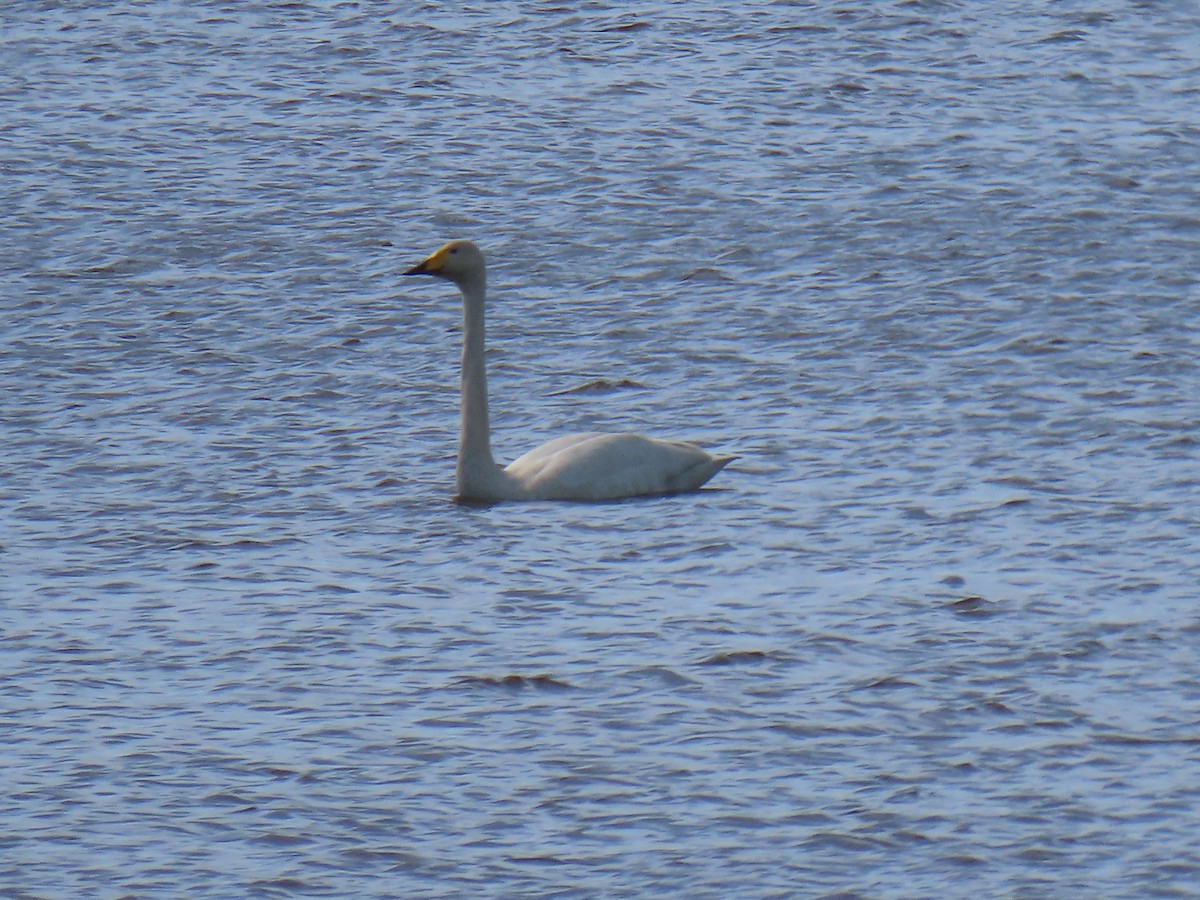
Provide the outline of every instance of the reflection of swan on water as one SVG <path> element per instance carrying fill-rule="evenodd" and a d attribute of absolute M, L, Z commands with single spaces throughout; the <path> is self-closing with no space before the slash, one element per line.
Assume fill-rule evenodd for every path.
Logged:
<path fill-rule="evenodd" d="M 461 432 L 457 466 L 458 499 L 480 501 L 519 500 L 600 500 L 694 491 L 707 481 L 735 457 L 711 455 L 693 444 L 659 440 L 632 433 L 580 433 L 554 439 L 502 468 L 494 462 L 491 450 L 484 349 L 485 260 L 480 250 L 468 241 L 450 241 L 404 275 L 428 274 L 453 281 L 462 292 L 464 311 Z"/>

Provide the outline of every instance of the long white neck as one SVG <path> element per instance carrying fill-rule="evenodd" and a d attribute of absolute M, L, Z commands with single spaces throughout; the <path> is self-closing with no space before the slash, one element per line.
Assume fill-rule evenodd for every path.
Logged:
<path fill-rule="evenodd" d="M 479 278 L 459 284 L 463 299 L 464 317 L 461 386 L 461 426 L 457 470 L 457 484 L 459 496 L 468 499 L 494 499 L 503 476 L 494 461 L 490 446 L 490 431 L 485 356 L 485 310 L 486 280 L 481 272 Z"/>

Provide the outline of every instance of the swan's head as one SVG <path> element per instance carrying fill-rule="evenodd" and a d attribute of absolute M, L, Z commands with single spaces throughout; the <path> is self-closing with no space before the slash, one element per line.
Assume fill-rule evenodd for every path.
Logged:
<path fill-rule="evenodd" d="M 464 240 L 455 240 L 444 245 L 420 263 L 403 273 L 407 275 L 431 275 L 449 280 L 461 286 L 465 283 L 479 281 L 483 277 L 485 270 L 485 263 L 483 254 L 472 242 Z"/>

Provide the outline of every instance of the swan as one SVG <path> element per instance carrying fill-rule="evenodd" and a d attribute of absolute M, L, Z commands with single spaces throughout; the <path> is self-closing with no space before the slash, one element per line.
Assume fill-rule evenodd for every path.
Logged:
<path fill-rule="evenodd" d="M 690 443 L 659 440 L 632 433 L 580 433 L 560 437 L 524 454 L 504 468 L 495 463 L 491 450 L 484 346 L 486 271 L 484 255 L 471 241 L 451 241 L 402 274 L 435 276 L 455 283 L 462 294 L 464 319 L 461 385 L 461 427 L 456 474 L 459 501 L 552 500 L 597 501 L 695 491 L 736 457 L 715 456 Z"/>

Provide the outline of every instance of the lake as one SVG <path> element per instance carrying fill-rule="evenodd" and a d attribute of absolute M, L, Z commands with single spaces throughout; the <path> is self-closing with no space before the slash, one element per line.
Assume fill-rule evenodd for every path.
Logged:
<path fill-rule="evenodd" d="M 6 896 L 636 897 L 1191 896 L 1200 875 L 1200 467 L 1200 47 L 1192 3 L 758 2 L 749 4 L 228 2 L 23 3 L 4 12 L 0 379 L 0 892 Z M 641 431 L 740 456 L 699 494 L 608 503 L 454 504 L 461 305 L 452 285 L 398 276 L 449 238 L 471 238 L 488 253 L 492 445 L 502 461 L 570 431 Z"/>

